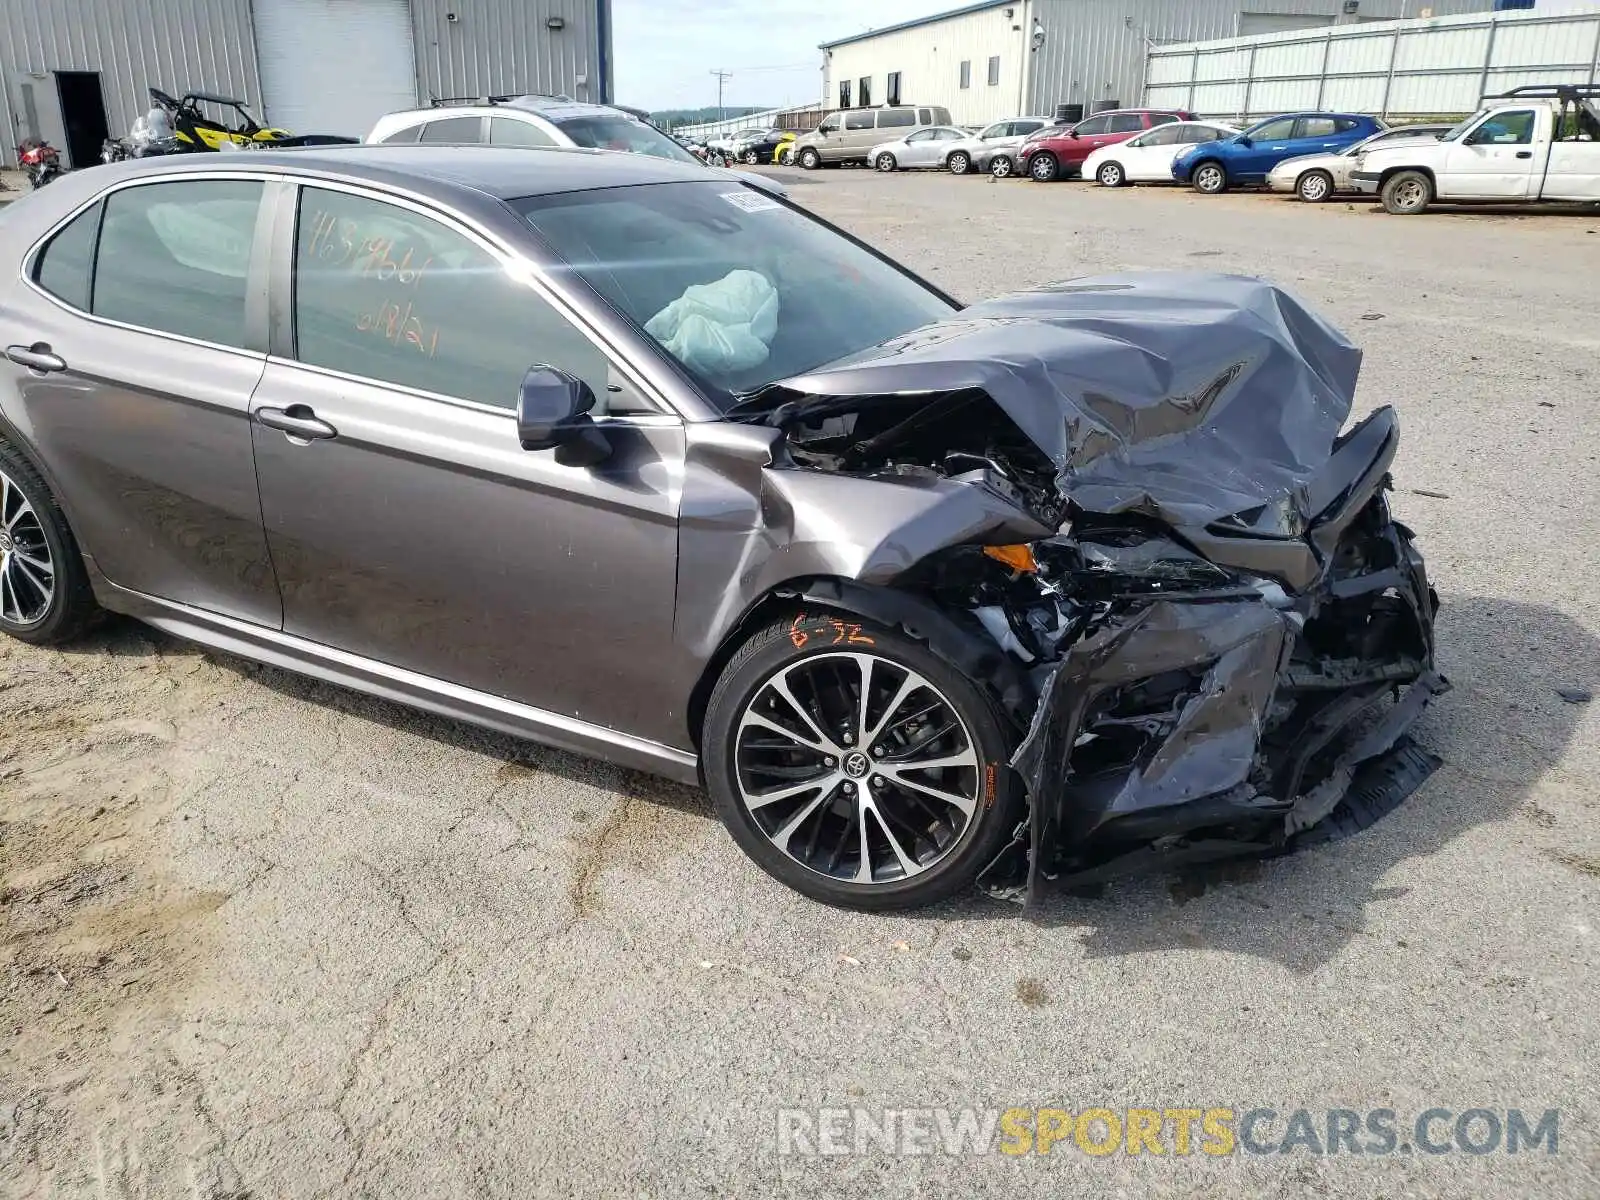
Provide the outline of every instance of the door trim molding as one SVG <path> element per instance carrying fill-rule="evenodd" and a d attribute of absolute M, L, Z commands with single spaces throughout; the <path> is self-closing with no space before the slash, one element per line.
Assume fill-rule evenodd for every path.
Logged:
<path fill-rule="evenodd" d="M 421 710 L 693 785 L 700 784 L 699 760 L 696 754 L 384 663 L 275 630 L 121 587 L 94 573 L 95 595 L 105 607 L 121 612 L 182 639 Z"/>

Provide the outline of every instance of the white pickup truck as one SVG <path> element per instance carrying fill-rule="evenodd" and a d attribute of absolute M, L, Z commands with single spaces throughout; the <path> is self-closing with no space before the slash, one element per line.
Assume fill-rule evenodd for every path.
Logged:
<path fill-rule="evenodd" d="M 1484 100 L 1484 107 L 1437 140 L 1376 148 L 1359 156 L 1350 179 L 1359 192 L 1379 195 L 1387 212 L 1401 216 L 1422 213 L 1433 203 L 1600 203 L 1600 85 L 1528 85 Z"/>

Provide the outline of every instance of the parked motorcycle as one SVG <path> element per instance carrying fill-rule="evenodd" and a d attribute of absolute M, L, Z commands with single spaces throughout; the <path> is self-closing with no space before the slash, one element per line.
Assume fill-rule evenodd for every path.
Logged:
<path fill-rule="evenodd" d="M 122 139 L 108 139 L 103 143 L 101 162 L 110 163 L 139 158 L 166 155 L 181 152 L 181 147 L 165 110 L 155 106 L 144 116 L 135 119 L 127 136 Z"/>
<path fill-rule="evenodd" d="M 28 138 L 20 145 L 19 159 L 33 190 L 42 188 L 64 173 L 58 151 L 47 143 L 35 138 Z"/>

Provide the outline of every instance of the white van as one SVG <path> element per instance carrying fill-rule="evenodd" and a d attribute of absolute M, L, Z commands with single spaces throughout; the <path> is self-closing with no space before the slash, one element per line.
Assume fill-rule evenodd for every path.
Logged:
<path fill-rule="evenodd" d="M 952 124 L 948 108 L 940 106 L 896 106 L 873 109 L 846 109 L 826 116 L 816 130 L 796 139 L 793 160 L 806 169 L 849 162 L 865 164 L 872 149 L 879 144 L 897 139 L 911 130 L 923 126 Z"/>

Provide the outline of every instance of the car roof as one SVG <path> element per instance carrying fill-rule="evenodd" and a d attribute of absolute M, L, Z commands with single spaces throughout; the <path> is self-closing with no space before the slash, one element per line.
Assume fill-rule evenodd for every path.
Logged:
<path fill-rule="evenodd" d="M 157 157 L 116 164 L 96 169 L 130 175 L 170 175 L 190 172 L 295 173 L 395 186 L 405 190 L 444 195 L 455 189 L 468 189 L 500 199 L 660 183 L 713 181 L 718 177 L 698 164 L 676 162 L 647 155 L 575 148 L 455 146 L 412 144 L 366 144 Z M 735 177 L 724 180 L 732 186 L 743 186 Z"/>
<path fill-rule="evenodd" d="M 1307 110 L 1296 112 L 1285 112 L 1257 119 L 1254 123 L 1259 124 L 1272 120 L 1306 117 L 1327 117 L 1342 118 L 1361 121 L 1370 121 L 1376 123 L 1377 119 L 1366 114 L 1355 113 L 1326 110 Z"/>
<path fill-rule="evenodd" d="M 383 119 L 440 117 L 456 113 L 460 115 L 474 115 L 489 112 L 523 112 L 538 115 L 556 121 L 585 116 L 606 115 L 622 116 L 632 120 L 641 120 L 636 115 L 612 106 L 574 100 L 562 96 L 524 95 L 504 98 L 482 97 L 475 102 L 471 100 L 400 110 L 386 114 Z"/>

